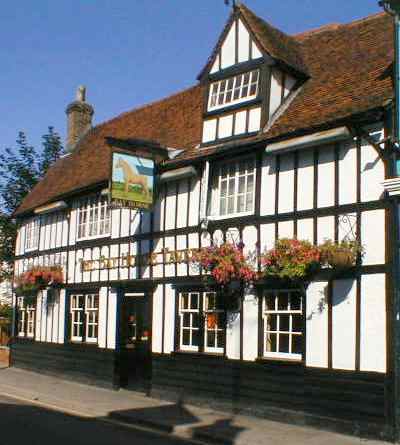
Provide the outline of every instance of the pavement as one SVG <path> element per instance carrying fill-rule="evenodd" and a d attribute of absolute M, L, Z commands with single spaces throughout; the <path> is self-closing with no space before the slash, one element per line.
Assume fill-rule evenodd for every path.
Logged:
<path fill-rule="evenodd" d="M 62 413 L 81 419 L 110 424 L 124 428 L 132 428 L 144 432 L 158 434 L 160 438 L 164 437 L 166 445 L 171 440 L 177 440 L 181 443 L 245 445 L 382 445 L 386 442 L 362 439 L 331 432 L 240 415 L 233 415 L 209 409 L 177 404 L 148 397 L 140 393 L 123 390 L 115 391 L 62 380 L 58 378 L 14 368 L 2 368 L 0 372 L 0 395 L 10 398 L 24 404 Z M 0 443 L 4 444 L 0 432 Z M 0 399 L 0 408 L 3 412 Z"/>

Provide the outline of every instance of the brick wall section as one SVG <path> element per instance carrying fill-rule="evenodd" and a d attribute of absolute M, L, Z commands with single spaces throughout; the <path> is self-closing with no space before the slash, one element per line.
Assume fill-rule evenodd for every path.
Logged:
<path fill-rule="evenodd" d="M 9 349 L 4 347 L 0 347 L 0 367 L 7 366 L 9 366 L 9 362 L 10 358 Z"/>

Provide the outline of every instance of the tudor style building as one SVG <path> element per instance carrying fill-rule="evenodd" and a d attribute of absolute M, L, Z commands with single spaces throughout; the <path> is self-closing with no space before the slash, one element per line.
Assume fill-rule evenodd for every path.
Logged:
<path fill-rule="evenodd" d="M 42 290 L 32 305 L 14 297 L 16 311 L 15 340 L 12 350 L 12 365 L 56 374 L 91 383 L 138 388 L 159 396 L 219 406 L 270 417 L 317 424 L 390 438 L 397 433 L 397 366 L 395 358 L 397 254 L 396 224 L 398 179 L 394 177 L 394 158 L 389 141 L 392 100 L 393 26 L 389 15 L 379 14 L 344 25 L 334 25 L 290 37 L 258 17 L 244 5 L 236 5 L 195 87 L 122 115 L 88 130 L 93 112 L 81 89 L 75 102 L 68 107 L 70 153 L 56 163 L 15 212 L 20 226 L 16 248 L 15 271 L 16 277 L 34 265 L 62 265 L 65 282 L 54 301 Z M 276 238 L 295 237 L 317 243 L 327 239 L 338 241 L 351 235 L 365 247 L 362 261 L 340 278 L 322 272 L 309 286 L 305 295 L 295 289 L 270 288 L 261 284 L 246 289 L 240 311 L 226 313 L 217 309 L 216 293 L 204 287 L 201 272 L 189 262 L 194 249 L 226 240 L 243 241 L 246 252 L 273 247 Z M 168 158 L 158 165 L 159 183 L 156 203 L 151 212 L 110 208 L 108 200 L 110 153 L 113 147 L 139 147 L 155 147 L 168 153 Z"/>

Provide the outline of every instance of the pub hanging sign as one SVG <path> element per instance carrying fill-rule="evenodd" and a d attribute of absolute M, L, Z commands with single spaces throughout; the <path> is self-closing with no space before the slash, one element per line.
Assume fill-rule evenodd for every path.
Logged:
<path fill-rule="evenodd" d="M 112 163 L 110 186 L 110 205 L 114 208 L 126 208 L 146 210 L 151 210 L 154 200 L 154 160 L 124 152 L 112 151 Z"/>

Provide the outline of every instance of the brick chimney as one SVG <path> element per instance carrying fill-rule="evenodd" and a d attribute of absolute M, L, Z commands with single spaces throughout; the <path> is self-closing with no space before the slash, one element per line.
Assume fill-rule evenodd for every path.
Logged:
<path fill-rule="evenodd" d="M 67 149 L 70 153 L 74 149 L 77 143 L 86 133 L 92 127 L 92 118 L 94 113 L 94 109 L 90 104 L 86 103 L 86 87 L 82 86 L 79 86 L 76 94 L 76 100 L 68 105 L 66 110 L 67 118 Z"/>

